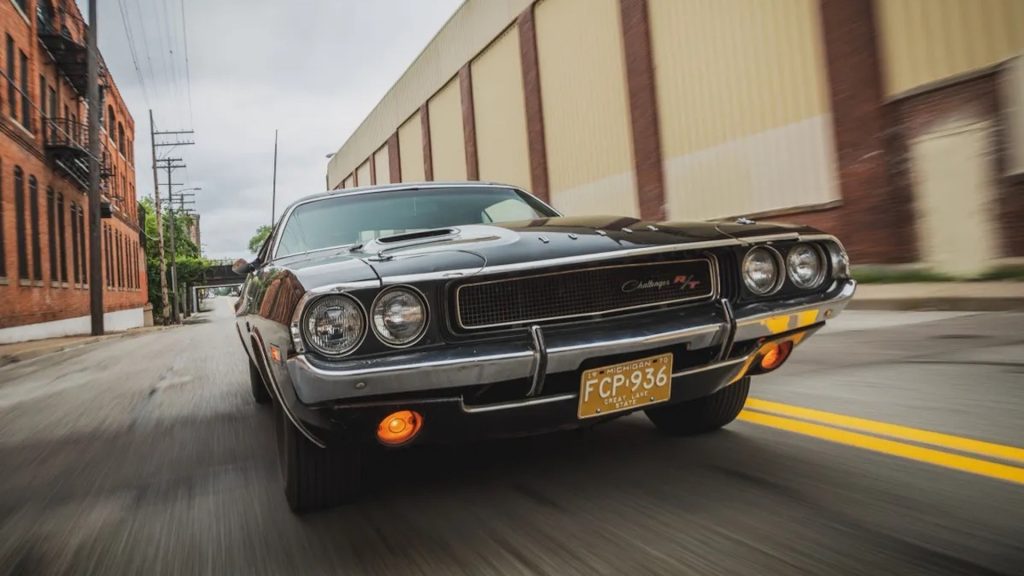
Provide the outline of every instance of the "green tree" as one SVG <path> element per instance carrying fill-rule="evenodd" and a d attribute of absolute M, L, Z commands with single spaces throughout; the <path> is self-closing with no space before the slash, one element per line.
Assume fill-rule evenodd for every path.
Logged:
<path fill-rule="evenodd" d="M 251 253 L 257 253 L 264 242 L 269 236 L 272 230 L 271 226 L 267 225 L 261 225 L 257 230 L 256 234 L 249 240 L 248 247 Z"/>
<path fill-rule="evenodd" d="M 202 256 L 200 250 L 188 235 L 188 229 L 192 221 L 191 217 L 186 214 L 175 213 L 172 220 L 169 212 L 165 210 L 162 214 L 162 221 L 164 229 L 164 249 L 167 262 L 167 280 L 169 289 L 171 280 L 170 273 L 172 257 L 177 265 L 179 294 L 184 299 L 187 287 L 201 283 L 204 275 L 211 263 Z M 163 317 L 159 265 L 159 238 L 153 199 L 146 196 L 139 204 L 145 209 L 145 250 L 149 295 L 149 299 L 153 306 L 154 314 Z M 174 227 L 176 256 L 172 255 L 169 237 L 172 225 Z"/>

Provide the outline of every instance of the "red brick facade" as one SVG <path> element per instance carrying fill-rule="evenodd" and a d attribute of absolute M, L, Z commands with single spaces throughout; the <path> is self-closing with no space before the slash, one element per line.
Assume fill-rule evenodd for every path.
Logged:
<path fill-rule="evenodd" d="M 68 70 L 60 67 L 39 34 L 45 30 L 59 31 L 74 44 L 85 45 L 85 25 L 74 0 L 6 0 L 0 3 L 0 69 L 3 73 L 0 83 L 0 248 L 0 329 L 89 315 L 88 269 L 88 204 L 86 185 L 61 168 L 51 151 L 54 143 L 62 138 L 76 145 L 85 142 L 88 110 L 83 97 L 69 79 Z M 101 134 L 105 167 L 101 170 L 103 199 L 111 205 L 112 217 L 102 219 L 104 304 L 106 312 L 143 307 L 147 300 L 145 261 L 140 240 L 134 166 L 134 123 L 111 77 L 105 74 Z"/>

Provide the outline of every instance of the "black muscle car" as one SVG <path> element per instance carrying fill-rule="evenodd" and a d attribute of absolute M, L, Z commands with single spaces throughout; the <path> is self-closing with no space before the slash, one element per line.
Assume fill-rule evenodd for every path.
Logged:
<path fill-rule="evenodd" d="M 278 452 L 287 500 L 295 511 L 315 509 L 352 498 L 358 491 L 361 457 L 368 449 L 473 438 L 522 435 L 594 425 L 642 409 L 659 431 L 673 436 L 709 432 L 730 423 L 744 406 L 751 377 L 781 367 L 794 348 L 844 308 L 854 292 L 847 256 L 838 239 L 807 227 L 755 223 L 745 219 L 727 222 L 650 222 L 628 217 L 565 217 L 540 200 L 512 186 L 480 183 L 428 183 L 394 185 L 327 192 L 302 199 L 288 208 L 253 262 L 237 261 L 234 271 L 247 276 L 236 308 L 238 333 L 249 359 L 252 393 L 257 403 L 273 403 L 278 416 Z"/>

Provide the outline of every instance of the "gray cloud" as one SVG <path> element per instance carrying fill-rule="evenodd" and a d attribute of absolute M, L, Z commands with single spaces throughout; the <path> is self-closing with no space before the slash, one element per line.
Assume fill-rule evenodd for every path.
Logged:
<path fill-rule="evenodd" d="M 174 179 L 204 189 L 196 196 L 206 253 L 215 258 L 244 255 L 248 239 L 259 225 L 269 221 L 274 129 L 279 129 L 278 210 L 299 197 L 325 189 L 326 153 L 335 152 L 454 11 L 462 0 L 122 0 L 132 29 L 149 105 L 153 108 L 158 130 L 194 128 L 197 145 L 164 151 L 185 159 L 189 167 Z M 147 102 L 130 54 L 118 1 L 100 2 L 100 48 L 135 121 L 136 180 L 139 197 L 153 194 Z M 189 111 L 181 37 L 179 2 L 185 2 L 191 79 L 191 115 Z M 79 0 L 85 14 L 85 0 Z"/>

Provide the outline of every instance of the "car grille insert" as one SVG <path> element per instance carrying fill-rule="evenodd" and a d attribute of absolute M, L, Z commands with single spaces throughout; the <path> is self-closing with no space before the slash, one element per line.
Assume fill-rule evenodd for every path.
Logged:
<path fill-rule="evenodd" d="M 668 304 L 709 300 L 716 296 L 718 288 L 714 264 L 710 258 L 614 265 L 499 279 L 460 285 L 456 288 L 455 303 L 456 325 L 463 329 L 479 329 L 549 321 L 624 311 Z"/>

